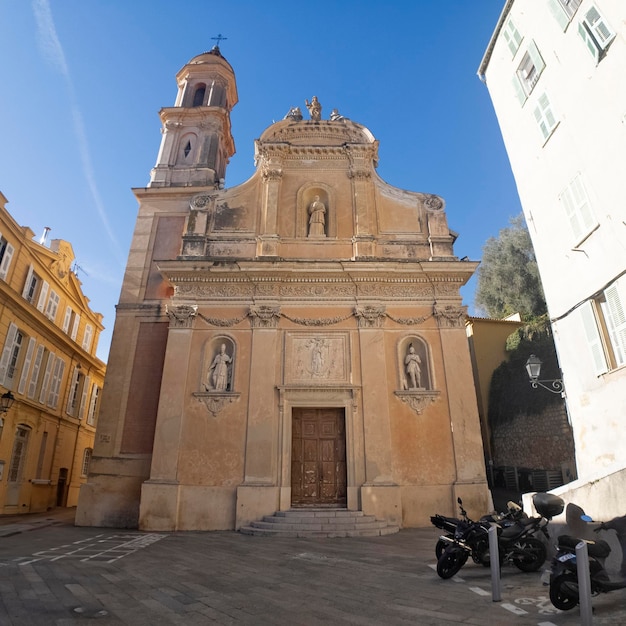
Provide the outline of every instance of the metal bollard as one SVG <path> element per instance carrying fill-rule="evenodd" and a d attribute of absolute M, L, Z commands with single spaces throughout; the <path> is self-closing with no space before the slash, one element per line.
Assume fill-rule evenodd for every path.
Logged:
<path fill-rule="evenodd" d="M 592 612 L 591 593 L 590 574 L 589 567 L 587 543 L 582 541 L 577 544 L 575 549 L 576 553 L 580 613 L 581 619 L 581 626 L 592 626 Z"/>
<path fill-rule="evenodd" d="M 499 556 L 498 538 L 497 531 L 498 529 L 496 525 L 491 525 L 488 531 L 490 562 L 492 589 L 492 602 L 501 602 L 501 588 Z"/>

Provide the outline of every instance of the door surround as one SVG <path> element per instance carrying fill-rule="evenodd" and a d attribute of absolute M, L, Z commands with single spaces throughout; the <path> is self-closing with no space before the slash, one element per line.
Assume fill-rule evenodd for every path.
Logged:
<path fill-rule="evenodd" d="M 289 510 L 291 506 L 291 483 L 292 425 L 292 411 L 293 407 L 308 408 L 343 408 L 345 419 L 346 467 L 347 509 L 352 510 L 360 510 L 360 500 L 359 489 L 365 479 L 363 422 L 360 416 L 360 388 L 355 386 L 309 387 L 293 387 L 279 386 L 279 439 L 280 443 L 278 453 L 279 483 L 279 510 Z"/>

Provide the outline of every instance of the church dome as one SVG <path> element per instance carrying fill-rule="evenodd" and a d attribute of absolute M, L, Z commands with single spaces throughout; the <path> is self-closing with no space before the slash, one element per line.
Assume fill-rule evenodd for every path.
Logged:
<path fill-rule="evenodd" d="M 187 65 L 208 64 L 214 64 L 217 57 L 227 64 L 230 69 L 234 72 L 234 71 L 228 62 L 222 54 L 219 48 L 216 44 L 211 50 L 202 53 L 192 58 Z"/>
<path fill-rule="evenodd" d="M 318 121 L 306 120 L 296 120 L 288 118 L 273 124 L 264 131 L 260 138 L 261 143 L 287 143 L 298 146 L 309 146 L 320 145 L 329 146 L 334 145 L 338 146 L 346 144 L 372 144 L 376 142 L 375 138 L 367 128 L 346 118 L 338 120 L 322 120 Z"/>

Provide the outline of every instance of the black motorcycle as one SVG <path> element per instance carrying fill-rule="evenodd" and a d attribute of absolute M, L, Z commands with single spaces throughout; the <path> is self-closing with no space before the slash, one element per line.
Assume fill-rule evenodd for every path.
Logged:
<path fill-rule="evenodd" d="M 605 568 L 605 561 L 611 551 L 609 544 L 603 539 L 594 541 L 584 540 L 568 535 L 558 536 L 557 552 L 552 562 L 550 581 L 550 600 L 555 607 L 561 610 L 569 610 L 575 607 L 579 602 L 579 592 L 576 547 L 581 541 L 585 541 L 587 548 L 591 588 L 591 594 L 595 596 L 604 593 L 626 588 L 626 514 L 601 524 L 593 532 L 615 530 L 623 552 L 623 559 L 620 573 L 623 577 L 618 580 L 611 578 Z M 589 523 L 591 518 L 583 514 L 580 518 Z"/>
<path fill-rule="evenodd" d="M 552 517 L 562 512 L 564 504 L 562 499 L 551 494 L 538 493 L 533 496 L 533 503 L 540 517 L 529 517 L 525 515 L 506 527 L 496 522 L 500 565 L 510 562 L 524 572 L 537 571 L 545 561 L 547 553 L 545 544 L 534 535 L 541 531 L 547 539 L 549 535 L 547 526 Z M 463 566 L 470 556 L 474 562 L 487 566 L 490 566 L 489 529 L 493 522 L 482 521 L 476 522 L 467 521 L 458 524 L 453 537 L 441 536 L 440 539 L 448 544 L 437 561 L 437 572 L 440 577 L 446 579 L 455 575 Z"/>
<path fill-rule="evenodd" d="M 437 560 L 449 544 L 449 540 L 453 538 L 456 530 L 459 524 L 467 525 L 475 523 L 468 516 L 466 511 L 463 507 L 462 499 L 459 497 L 457 501 L 460 511 L 460 518 L 449 517 L 438 514 L 430 517 L 431 523 L 436 527 L 446 532 L 446 537 L 438 540 L 435 547 L 435 553 Z M 486 523 L 495 522 L 507 527 L 516 521 L 515 520 L 527 517 L 520 506 L 512 501 L 507 502 L 507 512 L 499 513 L 490 513 L 481 517 L 479 523 Z"/>

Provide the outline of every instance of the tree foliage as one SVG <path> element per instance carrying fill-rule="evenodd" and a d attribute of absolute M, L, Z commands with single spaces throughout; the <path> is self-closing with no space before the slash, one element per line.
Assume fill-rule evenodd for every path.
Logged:
<path fill-rule="evenodd" d="M 482 262 L 478 270 L 478 279 L 475 300 L 476 306 L 492 318 L 500 319 L 514 313 L 519 312 L 525 321 L 545 315 L 547 309 L 536 260 L 529 233 L 522 214 L 510 220 L 511 226 L 500 231 L 499 236 L 490 238 L 484 245 Z"/>

